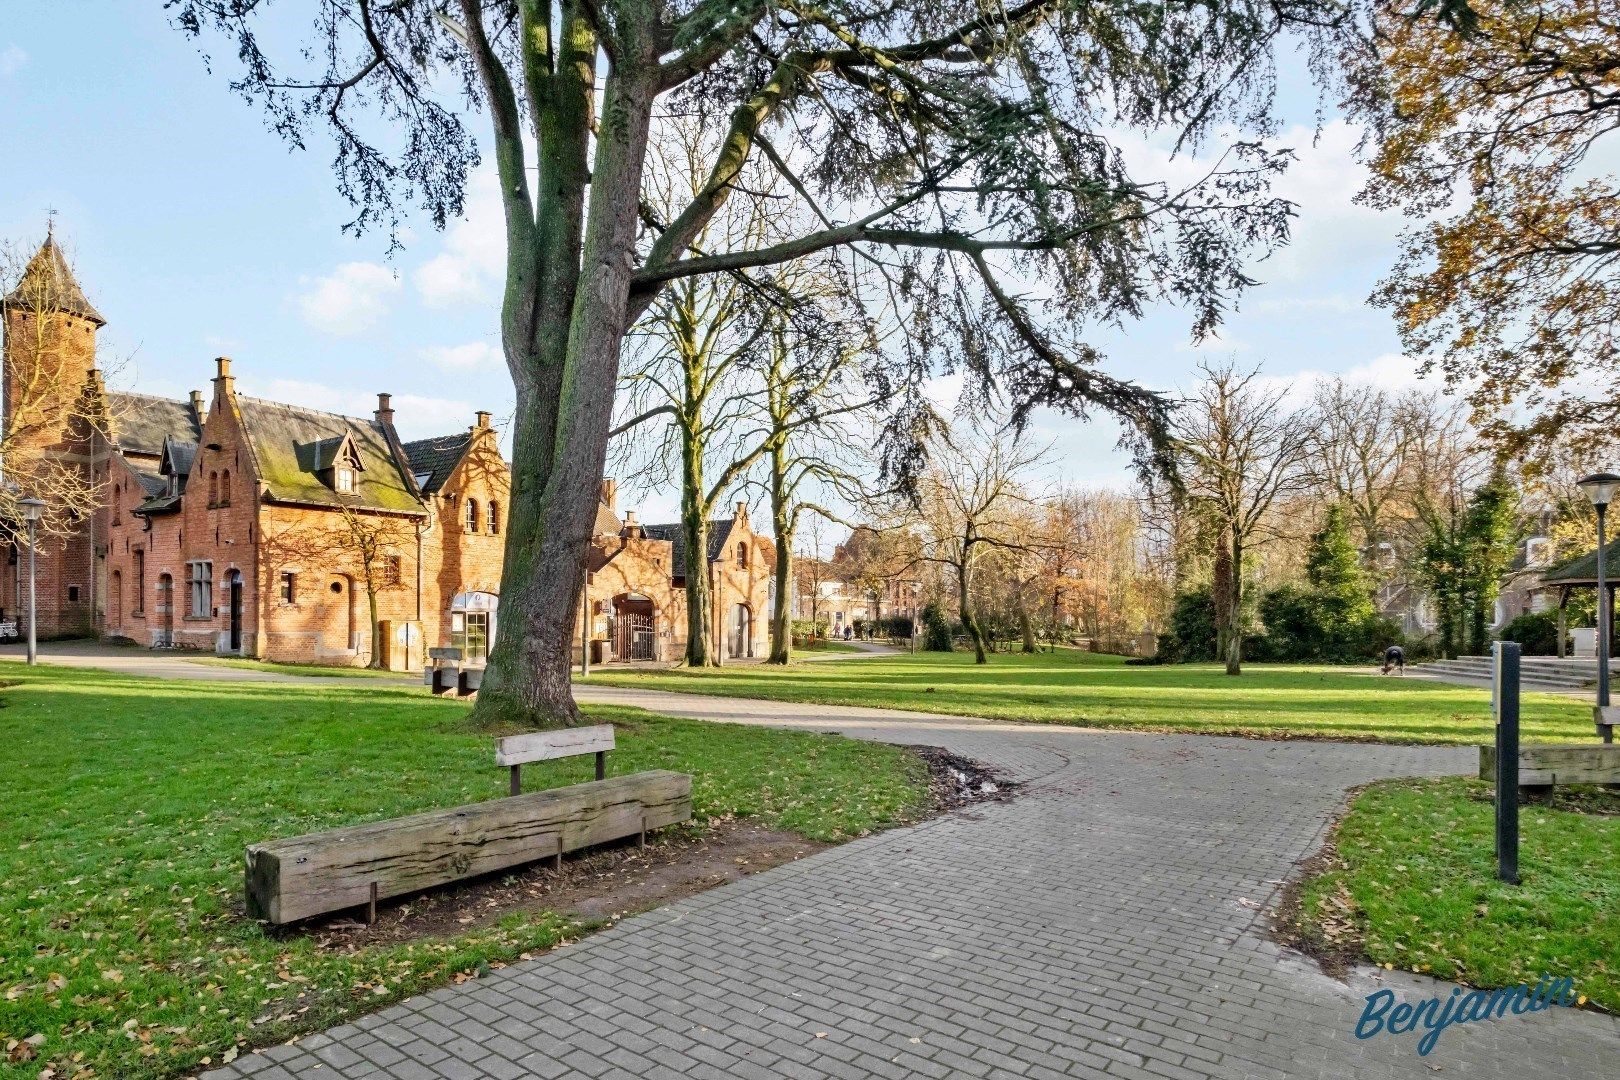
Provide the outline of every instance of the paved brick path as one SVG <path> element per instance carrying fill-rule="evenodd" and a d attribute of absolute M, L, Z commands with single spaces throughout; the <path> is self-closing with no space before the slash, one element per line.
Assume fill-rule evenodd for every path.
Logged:
<path fill-rule="evenodd" d="M 1620 1021 L 1567 1009 L 1447 1029 L 1429 1058 L 1417 1056 L 1414 1034 L 1357 1042 L 1350 1033 L 1376 977 L 1368 973 L 1346 988 L 1268 942 L 1256 929 L 1293 862 L 1313 850 L 1345 787 L 1379 776 L 1466 771 L 1467 750 L 1092 732 L 861 710 L 724 700 L 592 687 L 581 695 L 685 715 L 845 732 L 856 737 L 939 745 L 997 766 L 1028 785 L 1023 796 L 870 837 L 634 918 L 575 945 L 464 985 L 435 992 L 298 1043 L 243 1058 L 208 1078 L 443 1078 L 912 1077 L 1191 1077 L 1620 1076 Z M 1386 980 L 1404 999 L 1449 991 L 1449 985 L 1395 973 Z"/>

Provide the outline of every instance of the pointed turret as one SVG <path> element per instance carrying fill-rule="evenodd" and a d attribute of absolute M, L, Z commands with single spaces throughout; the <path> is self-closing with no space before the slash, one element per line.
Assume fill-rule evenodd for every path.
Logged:
<path fill-rule="evenodd" d="M 60 247 L 54 239 L 54 232 L 48 232 L 47 238 L 29 262 L 16 287 L 4 299 L 4 305 L 28 311 L 59 311 L 85 319 L 100 327 L 107 322 L 89 302 L 72 272 Z"/>

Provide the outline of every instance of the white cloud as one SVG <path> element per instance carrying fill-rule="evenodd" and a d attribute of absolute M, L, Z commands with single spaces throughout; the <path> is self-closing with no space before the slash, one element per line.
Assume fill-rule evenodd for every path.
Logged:
<path fill-rule="evenodd" d="M 500 349 L 488 342 L 477 341 L 453 346 L 435 346 L 422 349 L 423 359 L 444 370 L 453 372 L 498 371 L 503 369 L 504 358 Z"/>
<path fill-rule="evenodd" d="M 11 44 L 0 50 L 0 78 L 9 77 L 15 74 L 28 64 L 29 56 L 19 45 Z"/>
<path fill-rule="evenodd" d="M 388 267 L 372 262 L 350 262 L 339 265 L 331 274 L 320 277 L 300 279 L 305 289 L 293 298 L 305 322 L 315 329 L 337 336 L 355 336 L 372 328 L 387 311 L 392 297 L 400 288 L 400 281 Z"/>
<path fill-rule="evenodd" d="M 493 294 L 505 268 L 505 237 L 499 186 L 493 167 L 487 165 L 479 168 L 469 178 L 465 217 L 451 224 L 446 230 L 443 251 L 421 265 L 413 275 L 413 285 L 427 306 L 442 308 L 487 301 Z"/>

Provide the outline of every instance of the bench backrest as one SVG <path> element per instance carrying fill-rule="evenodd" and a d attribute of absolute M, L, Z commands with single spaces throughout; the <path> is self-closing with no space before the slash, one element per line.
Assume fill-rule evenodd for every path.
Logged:
<path fill-rule="evenodd" d="M 1607 726 L 1620 726 L 1620 706 L 1594 706 L 1594 720 L 1598 725 Z"/>
<path fill-rule="evenodd" d="M 609 751 L 614 750 L 614 730 L 611 724 L 569 728 L 550 731 L 528 733 L 496 739 L 495 762 L 497 766 L 512 766 L 541 761 Z"/>

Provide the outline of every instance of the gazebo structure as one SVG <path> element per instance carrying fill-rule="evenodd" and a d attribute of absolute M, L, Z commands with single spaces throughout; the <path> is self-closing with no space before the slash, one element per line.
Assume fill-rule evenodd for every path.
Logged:
<path fill-rule="evenodd" d="M 1566 657 L 1566 610 L 1572 590 L 1597 587 L 1597 555 L 1595 550 L 1549 568 L 1541 574 L 1541 588 L 1559 590 L 1558 614 L 1557 657 Z M 1605 583 L 1609 595 L 1611 618 L 1610 642 L 1615 640 L 1612 623 L 1616 590 L 1620 582 L 1620 543 L 1609 544 L 1606 552 Z"/>

